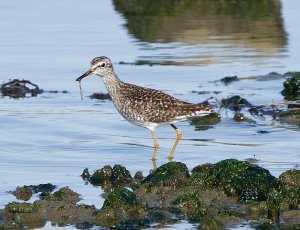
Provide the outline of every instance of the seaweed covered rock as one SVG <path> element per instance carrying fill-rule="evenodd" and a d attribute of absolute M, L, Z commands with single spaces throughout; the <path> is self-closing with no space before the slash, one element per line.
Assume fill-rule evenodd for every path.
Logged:
<path fill-rule="evenodd" d="M 21 80 L 15 79 L 13 80 L 8 82 L 1 85 L 0 90 L 1 94 L 4 96 L 8 96 L 14 98 L 19 98 L 27 96 L 25 95 L 27 94 L 31 94 L 31 96 L 37 96 L 37 94 L 39 94 L 43 93 L 43 90 L 39 88 L 36 84 L 34 84 L 27 80 Z"/>
<path fill-rule="evenodd" d="M 188 219 L 195 221 L 200 221 L 200 218 L 205 216 L 206 214 L 206 209 L 202 206 L 201 202 L 200 197 L 197 192 L 193 192 L 182 195 L 180 195 L 171 203 L 173 206 L 173 207 L 177 208 L 186 215 Z"/>
<path fill-rule="evenodd" d="M 127 213 L 129 211 L 133 211 L 137 213 L 140 213 L 142 209 L 142 206 L 140 201 L 136 194 L 132 192 L 125 188 L 115 188 L 108 196 L 103 205 L 102 210 L 111 208 L 112 209 L 116 209 L 121 212 Z"/>
<path fill-rule="evenodd" d="M 213 166 L 213 164 L 207 163 L 206 164 L 200 165 L 197 166 L 192 169 L 192 174 L 189 180 L 192 185 L 202 186 L 202 188 L 205 188 L 205 182 L 206 176 L 209 171 Z"/>
<path fill-rule="evenodd" d="M 300 72 L 295 72 L 291 75 L 293 75 L 293 77 L 286 80 L 283 84 L 284 88 L 282 92 L 282 94 L 286 100 L 299 100 L 300 98 Z"/>
<path fill-rule="evenodd" d="M 64 187 L 60 189 L 52 194 L 53 193 L 47 194 L 46 194 L 43 196 L 41 196 L 41 199 L 51 201 L 62 201 L 75 204 L 76 203 L 80 200 L 79 195 L 79 194 L 73 191 L 69 188 L 68 187 Z"/>
<path fill-rule="evenodd" d="M 293 169 L 285 172 L 280 175 L 279 178 L 283 184 L 289 187 L 295 187 L 300 186 L 300 170 L 297 170 Z"/>
<path fill-rule="evenodd" d="M 5 206 L 5 210 L 6 212 L 15 213 L 33 213 L 37 212 L 37 211 L 39 207 L 37 205 L 29 203 L 23 202 L 24 203 L 16 202 L 11 202 Z"/>
<path fill-rule="evenodd" d="M 31 198 L 32 194 L 33 194 L 31 190 L 28 186 L 25 186 L 19 187 L 19 185 L 13 193 L 17 199 L 27 201 Z"/>
<path fill-rule="evenodd" d="M 135 193 L 132 192 L 125 188 L 116 188 L 111 192 L 110 192 L 107 198 L 104 202 L 102 209 L 95 215 L 96 219 L 96 223 L 99 223 L 99 225 L 109 227 L 119 226 L 119 228 L 124 229 L 139 229 L 143 226 L 149 224 L 144 217 L 145 212 L 143 208 L 140 200 Z"/>
<path fill-rule="evenodd" d="M 105 166 L 101 169 L 95 171 L 95 173 L 91 176 L 89 180 L 91 184 L 96 185 L 101 185 L 104 183 L 111 183 L 118 184 L 125 183 L 131 181 L 132 178 L 130 173 L 124 166 L 118 165 L 114 165 L 113 169 L 112 167 L 108 165 L 106 166 Z"/>
<path fill-rule="evenodd" d="M 224 190 L 226 194 L 230 195 L 234 195 L 238 197 L 240 201 L 252 200 L 261 201 L 265 201 L 269 192 L 271 188 L 279 186 L 279 182 L 275 177 L 271 175 L 269 171 L 258 166 L 250 163 L 249 162 L 239 161 L 235 159 L 227 159 L 229 160 L 224 160 L 217 163 L 211 168 L 207 174 L 205 181 L 208 186 L 216 187 L 220 188 Z"/>
<path fill-rule="evenodd" d="M 180 162 L 169 162 L 156 169 L 153 173 L 148 175 L 142 182 L 142 184 L 146 184 L 150 186 L 161 187 L 167 187 L 176 188 L 182 186 L 186 180 L 186 179 L 190 177 L 188 170 L 188 169 L 185 164 L 184 164 Z"/>
<path fill-rule="evenodd" d="M 108 165 L 107 165 L 102 168 L 95 171 L 91 177 L 89 179 L 90 183 L 94 185 L 100 185 L 105 182 L 110 180 L 112 173 L 112 167 Z"/>

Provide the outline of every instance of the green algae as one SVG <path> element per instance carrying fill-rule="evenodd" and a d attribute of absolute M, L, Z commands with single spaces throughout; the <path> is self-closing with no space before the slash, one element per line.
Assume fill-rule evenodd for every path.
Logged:
<path fill-rule="evenodd" d="M 110 208 L 114 209 L 118 209 L 120 211 L 126 212 L 130 210 L 133 210 L 137 212 L 140 212 L 142 208 L 141 203 L 137 195 L 125 188 L 115 188 L 108 196 L 103 205 L 102 210 Z"/>
<path fill-rule="evenodd" d="M 247 162 L 240 161 L 233 159 L 227 159 L 229 160 L 224 160 L 217 163 L 211 168 L 207 174 L 205 181 L 208 186 L 220 188 L 224 190 L 226 194 L 231 195 L 237 196 L 241 201 L 254 200 L 259 201 L 263 201 L 267 199 L 267 195 L 270 190 L 273 186 L 278 186 L 278 181 L 275 177 L 271 175 L 269 171 L 251 163 Z"/>
<path fill-rule="evenodd" d="M 187 218 L 194 221 L 200 221 L 200 218 L 205 216 L 206 214 L 206 209 L 202 206 L 201 202 L 200 197 L 197 192 L 191 192 L 193 193 L 189 193 L 182 195 L 178 196 L 171 204 L 175 207 L 179 209 L 180 211 L 184 212 Z"/>
<path fill-rule="evenodd" d="M 159 186 L 166 187 L 177 188 L 184 185 L 185 180 L 190 177 L 188 170 L 188 169 L 185 164 L 184 164 L 180 162 L 169 162 L 156 169 L 153 173 L 148 175 L 142 182 L 142 184 L 146 184 L 146 183 L 151 187 L 161 187 Z"/>

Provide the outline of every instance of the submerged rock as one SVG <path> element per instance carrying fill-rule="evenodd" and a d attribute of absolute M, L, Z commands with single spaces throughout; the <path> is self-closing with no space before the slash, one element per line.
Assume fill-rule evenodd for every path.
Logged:
<path fill-rule="evenodd" d="M 101 93 L 94 93 L 88 97 L 92 98 L 91 99 L 108 100 L 112 100 L 110 95 L 107 93 L 103 93 L 99 92 Z"/>
<path fill-rule="evenodd" d="M 29 82 L 31 81 L 25 80 L 21 80 L 15 79 L 13 80 L 8 82 L 1 85 L 0 90 L 1 94 L 4 96 L 8 96 L 14 98 L 19 98 L 27 96 L 25 95 L 27 94 L 31 94 L 31 96 L 36 96 L 39 94 L 43 93 L 43 90 L 39 88 L 36 84 Z"/>

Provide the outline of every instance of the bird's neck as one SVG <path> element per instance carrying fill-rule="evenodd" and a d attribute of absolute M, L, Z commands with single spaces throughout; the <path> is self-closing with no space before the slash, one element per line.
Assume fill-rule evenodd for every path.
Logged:
<path fill-rule="evenodd" d="M 121 83 L 120 79 L 117 76 L 114 72 L 112 72 L 107 74 L 103 77 L 102 78 L 104 83 L 108 91 L 108 92 L 113 99 L 115 95 L 116 95 Z"/>

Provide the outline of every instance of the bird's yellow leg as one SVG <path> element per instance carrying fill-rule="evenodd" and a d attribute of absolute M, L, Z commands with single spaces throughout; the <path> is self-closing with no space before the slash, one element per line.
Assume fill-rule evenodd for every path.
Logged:
<path fill-rule="evenodd" d="M 152 137 L 154 142 L 154 151 L 152 156 L 152 160 L 153 162 L 156 158 L 156 155 L 159 145 L 155 135 L 154 131 L 151 130 Z"/>
<path fill-rule="evenodd" d="M 176 147 L 181 138 L 182 134 L 181 130 L 178 129 L 175 125 L 171 124 L 171 125 L 175 130 L 177 134 L 177 136 L 174 144 L 169 155 L 169 157 L 168 157 L 170 161 L 172 160 Z"/>

